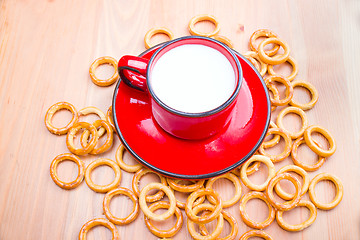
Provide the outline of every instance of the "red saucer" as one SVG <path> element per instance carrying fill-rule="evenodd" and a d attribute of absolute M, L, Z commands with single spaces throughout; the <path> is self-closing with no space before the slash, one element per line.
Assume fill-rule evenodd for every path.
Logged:
<path fill-rule="evenodd" d="M 219 134 L 203 140 L 185 140 L 174 137 L 163 130 L 156 122 L 152 116 L 149 98 L 143 92 L 132 89 L 122 81 L 118 82 L 114 92 L 113 103 L 114 120 L 117 132 L 122 142 L 126 148 L 140 163 L 153 170 L 167 176 L 176 178 L 195 179 L 210 178 L 228 172 L 241 164 L 254 154 L 262 142 L 267 131 L 270 119 L 270 101 L 266 86 L 261 76 L 249 62 L 241 55 L 234 51 L 238 58 L 242 67 L 244 78 L 230 124 Z M 145 58 L 150 58 L 159 47 L 159 45 L 139 55 Z"/>

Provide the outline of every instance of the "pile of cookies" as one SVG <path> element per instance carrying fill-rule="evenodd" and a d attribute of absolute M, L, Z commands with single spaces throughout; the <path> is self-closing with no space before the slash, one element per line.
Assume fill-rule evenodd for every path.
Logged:
<path fill-rule="evenodd" d="M 262 230 L 269 226 L 275 219 L 281 228 L 288 231 L 300 231 L 310 226 L 316 219 L 317 209 L 326 210 L 332 209 L 340 203 L 343 195 L 343 187 L 339 178 L 330 173 L 321 173 L 311 179 L 306 171 L 317 171 L 336 150 L 336 143 L 330 132 L 319 125 L 309 125 L 305 111 L 312 109 L 318 100 L 318 93 L 315 87 L 308 82 L 295 79 L 299 69 L 294 58 L 290 56 L 290 49 L 287 43 L 270 30 L 261 29 L 254 32 L 250 39 L 250 51 L 244 55 L 263 77 L 271 96 L 272 112 L 278 107 L 283 107 L 276 118 L 276 122 L 271 122 L 267 135 L 274 137 L 263 142 L 257 153 L 240 167 L 228 173 L 211 179 L 186 181 L 164 177 L 143 167 L 139 164 L 133 165 L 126 164 L 123 159 L 125 148 L 121 144 L 117 149 L 115 156 L 116 161 L 105 158 L 99 158 L 93 161 L 85 168 L 85 163 L 80 157 L 87 154 L 95 155 L 103 153 L 111 149 L 113 142 L 113 134 L 115 130 L 110 106 L 106 115 L 100 110 L 94 107 L 87 107 L 78 111 L 71 103 L 59 102 L 50 107 L 45 116 L 45 125 L 52 134 L 67 134 L 66 144 L 70 152 L 56 156 L 51 164 L 50 175 L 58 186 L 65 189 L 74 189 L 85 179 L 88 186 L 95 192 L 105 193 L 103 203 L 104 218 L 95 218 L 84 224 L 79 233 L 79 239 L 85 239 L 87 233 L 92 227 L 100 225 L 107 227 L 112 231 L 113 239 L 119 239 L 119 233 L 116 225 L 128 225 L 137 218 L 141 209 L 144 214 L 144 222 L 151 233 L 162 239 L 170 239 L 181 229 L 186 217 L 188 231 L 194 239 L 219 239 L 225 220 L 231 225 L 230 235 L 220 239 L 235 239 L 238 234 L 238 222 L 226 209 L 238 203 L 240 217 L 246 225 L 254 229 L 242 234 L 241 239 L 247 239 L 253 236 L 272 239 L 270 235 Z M 93 82 L 100 86 L 109 86 L 118 80 L 116 59 L 103 57 L 96 60 L 90 67 L 90 76 Z M 189 22 L 189 34 L 215 38 L 233 48 L 231 41 L 225 37 L 218 35 L 220 27 L 215 17 L 208 15 L 198 15 Z M 264 222 L 257 222 L 251 219 L 245 210 L 247 202 L 255 198 L 265 201 L 270 214 Z M 120 194 L 129 197 L 133 203 L 132 212 L 122 219 L 112 213 L 109 206 L 112 198 Z M 323 203 L 318 200 L 315 193 L 315 185 L 322 180 L 332 181 L 336 187 L 336 195 L 331 203 Z M 78 177 L 73 181 L 68 183 L 60 180 L 56 171 L 57 165 L 64 160 L 74 161 L 78 166 Z M 102 165 L 110 166 L 115 172 L 115 179 L 109 185 L 97 185 L 91 179 L 91 170 Z M 310 217 L 301 224 L 291 225 L 283 220 L 283 213 L 299 206 L 310 209 Z M 236 188 L 232 199 L 224 200 L 212 187 L 215 181 L 225 178 L 231 181 Z M 74 115 L 66 127 L 58 128 L 52 125 L 53 114 L 62 109 L 69 110 Z M 306 144 L 319 158 L 318 162 L 312 165 L 302 162 L 297 153 L 300 144 Z M 294 113 L 301 118 L 302 126 L 298 132 L 289 131 L 284 125 L 283 120 L 288 113 Z M 268 178 L 261 184 L 254 184 L 248 177 L 259 169 L 261 162 L 268 167 Z M 109 79 L 101 80 L 96 77 L 95 70 L 100 64 L 109 64 L 114 66 L 114 73 Z M 311 95 L 311 101 L 305 104 L 298 103 L 293 98 L 295 87 L 307 88 Z M 156 34 L 165 32 L 172 40 L 174 36 L 167 28 L 154 28 L 145 35 L 145 48 L 151 48 L 150 39 Z M 174 227 L 168 230 L 160 230 L 153 225 L 152 221 L 162 222 L 175 215 L 177 219 Z M 161 183 L 151 183 L 139 190 L 139 181 L 145 174 L 157 174 Z M 210 33 L 202 33 L 196 30 L 195 24 L 200 21 L 212 21 L 216 28 Z M 292 73 L 287 76 L 276 74 L 273 66 L 287 63 L 292 66 Z M 122 170 L 133 174 L 132 186 L 120 186 Z M 295 193 L 291 194 L 284 191 L 278 183 L 285 178 L 295 186 Z M 265 150 L 277 145 L 282 137 L 286 145 L 280 154 L 270 154 Z M 88 114 L 96 114 L 101 118 L 93 123 L 80 122 L 78 118 Z M 291 155 L 294 164 L 285 166 L 276 172 L 274 165 Z M 329 147 L 322 147 L 312 136 L 314 132 L 321 134 L 328 142 Z M 190 194 L 185 203 L 175 197 L 174 191 Z M 74 143 L 74 137 L 80 129 L 83 129 L 80 139 L 81 148 L 77 148 Z M 217 221 L 214 229 L 210 234 L 204 225 L 213 221 Z M 97 148 L 98 141 L 106 132 L 106 142 Z M 302 176 L 302 183 L 292 175 L 288 172 L 294 172 Z M 242 183 L 251 191 L 242 196 Z M 279 202 L 274 195 L 274 190 L 280 198 L 286 202 Z M 255 41 L 259 38 L 265 38 L 257 47 Z M 301 198 L 308 192 L 311 201 Z M 284 94 L 278 89 L 281 84 L 285 86 Z M 160 214 L 155 211 L 159 209 L 167 209 Z M 147 194 L 154 189 L 158 191 L 152 195 Z M 268 44 L 273 44 L 273 48 L 267 49 Z"/>

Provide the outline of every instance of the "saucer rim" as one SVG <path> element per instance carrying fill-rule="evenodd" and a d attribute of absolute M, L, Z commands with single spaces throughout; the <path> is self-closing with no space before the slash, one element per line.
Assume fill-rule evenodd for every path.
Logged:
<path fill-rule="evenodd" d="M 199 179 L 206 179 L 218 176 L 226 173 L 234 169 L 242 164 L 250 158 L 258 149 L 265 138 L 270 123 L 271 113 L 271 109 L 270 98 L 265 82 L 260 74 L 256 69 L 245 57 L 235 50 L 231 49 L 235 55 L 241 58 L 252 68 L 257 75 L 265 91 L 264 91 L 266 96 L 268 112 L 265 126 L 263 131 L 257 142 L 249 153 L 232 165 L 218 171 L 205 174 L 197 175 L 187 175 L 174 173 L 160 169 L 150 164 L 145 160 L 140 157 L 129 145 L 126 141 L 120 130 L 117 119 L 116 114 L 116 99 L 120 84 L 122 80 L 121 74 L 114 90 L 112 102 L 112 111 L 115 128 L 120 140 L 129 153 L 140 163 L 145 166 L 156 172 L 171 178 L 184 179 L 190 179 L 194 180 Z M 166 42 L 156 45 L 142 52 L 138 57 L 141 57 L 149 52 L 162 45 L 166 44 Z"/>

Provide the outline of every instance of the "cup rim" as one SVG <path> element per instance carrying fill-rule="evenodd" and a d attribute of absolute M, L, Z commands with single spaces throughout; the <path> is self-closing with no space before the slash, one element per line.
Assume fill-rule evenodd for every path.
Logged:
<path fill-rule="evenodd" d="M 233 50 L 221 42 L 217 40 L 211 38 L 199 36 L 187 36 L 183 37 L 180 37 L 165 43 L 153 54 L 149 61 L 146 74 L 146 82 L 147 88 L 153 100 L 163 108 L 169 112 L 180 116 L 187 117 L 197 118 L 210 116 L 220 112 L 227 108 L 236 98 L 240 91 L 241 86 L 243 81 L 243 74 L 241 65 L 235 54 L 234 55 Z M 201 39 L 214 42 L 226 49 L 233 59 L 238 69 L 238 75 L 237 84 L 231 96 L 223 103 L 219 106 L 211 110 L 203 112 L 193 113 L 186 112 L 175 109 L 169 106 L 159 99 L 159 98 L 152 89 L 150 81 L 149 82 L 150 76 L 150 72 L 149 70 L 154 61 L 156 57 L 163 49 L 172 44 L 176 42 L 185 40 L 188 39 Z"/>

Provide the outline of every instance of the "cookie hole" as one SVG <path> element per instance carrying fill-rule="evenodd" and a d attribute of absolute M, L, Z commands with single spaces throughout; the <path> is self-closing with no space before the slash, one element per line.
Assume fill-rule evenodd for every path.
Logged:
<path fill-rule="evenodd" d="M 216 27 L 214 23 L 208 20 L 204 20 L 197 22 L 194 26 L 194 30 L 200 33 L 204 33 L 204 34 L 213 32 L 214 31 Z"/>
<path fill-rule="evenodd" d="M 61 128 L 66 126 L 72 119 L 73 115 L 69 110 L 65 109 L 60 109 L 60 110 L 56 112 L 53 116 L 51 120 L 52 125 L 57 128 Z"/>
<path fill-rule="evenodd" d="M 59 163 L 57 167 L 57 173 L 59 180 L 63 181 L 64 182 L 71 182 L 75 180 L 77 178 L 78 174 L 78 168 L 77 164 L 70 160 L 64 160 Z"/>
<path fill-rule="evenodd" d="M 124 218 L 128 216 L 132 211 L 134 204 L 130 198 L 125 195 L 121 194 L 115 196 L 113 196 L 110 202 L 110 210 L 112 214 L 113 215 L 118 218 Z"/>
<path fill-rule="evenodd" d="M 302 223 L 307 220 L 310 216 L 310 212 L 308 208 L 300 206 L 296 207 L 295 208 L 288 211 L 284 211 L 283 214 L 283 218 L 286 223 L 293 225 L 297 225 Z"/>
<path fill-rule="evenodd" d="M 260 163 L 260 165 L 257 171 L 250 175 L 248 175 L 248 179 L 254 184 L 259 185 L 263 184 L 267 179 L 268 177 L 268 168 L 266 164 Z"/>
<path fill-rule="evenodd" d="M 93 182 L 94 183 L 98 185 L 106 185 L 110 184 L 114 180 L 115 176 L 114 170 L 109 166 L 105 165 L 101 165 L 97 167 L 91 172 L 91 178 Z"/>
<path fill-rule="evenodd" d="M 268 218 L 269 214 L 269 210 L 267 204 L 263 201 L 259 199 L 255 198 L 251 199 L 246 203 L 246 205 L 245 210 L 251 220 L 259 223 L 264 221 Z"/>
<path fill-rule="evenodd" d="M 336 195 L 336 189 L 335 184 L 331 181 L 327 180 L 323 180 L 319 182 L 318 182 L 315 187 L 315 191 L 316 199 L 321 203 L 329 203 L 333 201 Z"/>
<path fill-rule="evenodd" d="M 101 225 L 98 225 L 89 230 L 86 235 L 86 239 L 92 240 L 99 239 L 112 239 L 112 232 L 107 228 Z"/>
<path fill-rule="evenodd" d="M 98 66 L 95 71 L 95 74 L 98 79 L 105 80 L 111 78 L 113 76 L 114 72 L 115 71 L 113 66 L 110 64 L 102 64 Z"/>
<path fill-rule="evenodd" d="M 301 128 L 303 123 L 301 117 L 297 114 L 293 113 L 289 113 L 285 115 L 282 121 L 284 128 L 288 131 L 292 133 L 296 133 L 296 132 L 300 131 Z"/>
<path fill-rule="evenodd" d="M 301 104 L 305 104 L 311 101 L 311 95 L 310 91 L 303 87 L 299 86 L 295 86 L 294 88 L 294 92 L 293 97 L 292 99 L 297 103 Z M 295 79 L 294 81 L 296 81 Z"/>
<path fill-rule="evenodd" d="M 290 75 L 292 73 L 293 69 L 292 65 L 286 61 L 286 62 L 281 64 L 275 65 L 273 65 L 273 69 L 276 74 L 280 75 L 285 76 L 285 77 Z"/>
<path fill-rule="evenodd" d="M 302 162 L 309 165 L 313 165 L 318 162 L 319 158 L 319 156 L 314 152 L 304 143 L 298 147 L 297 154 L 297 158 Z"/>
<path fill-rule="evenodd" d="M 150 46 L 155 46 L 161 43 L 163 43 L 169 41 L 170 39 L 168 35 L 163 33 L 158 33 L 154 35 L 153 35 L 150 40 Z"/>

